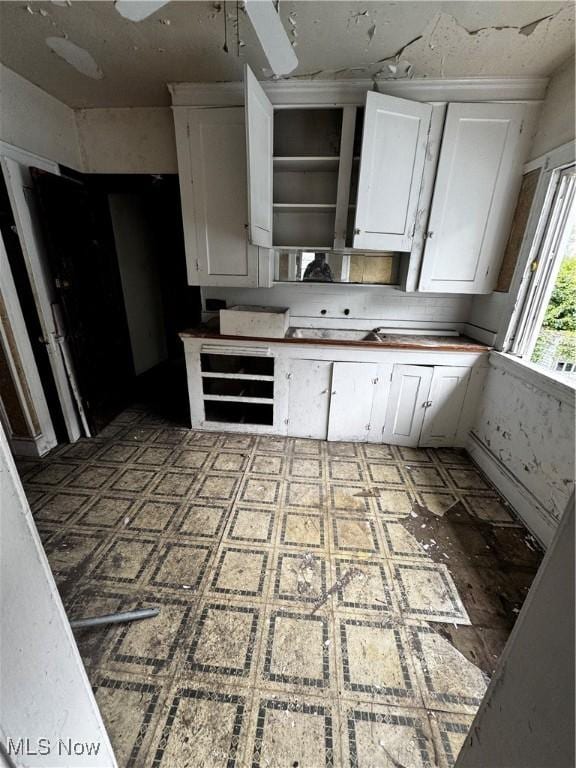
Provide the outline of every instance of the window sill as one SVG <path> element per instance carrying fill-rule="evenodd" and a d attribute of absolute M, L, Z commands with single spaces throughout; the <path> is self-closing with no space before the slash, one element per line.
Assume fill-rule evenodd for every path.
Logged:
<path fill-rule="evenodd" d="M 493 351 L 490 355 L 490 364 L 497 369 L 504 370 L 545 393 L 574 408 L 576 396 L 576 380 L 572 383 L 551 371 L 549 372 L 534 364 L 528 362 L 509 354 Z"/>

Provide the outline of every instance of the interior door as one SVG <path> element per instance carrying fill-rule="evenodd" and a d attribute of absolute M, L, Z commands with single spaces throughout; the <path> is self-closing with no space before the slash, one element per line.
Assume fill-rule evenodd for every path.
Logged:
<path fill-rule="evenodd" d="M 433 367 L 410 365 L 394 365 L 382 442 L 412 447 L 416 447 L 419 443 L 429 394 L 433 371 Z"/>
<path fill-rule="evenodd" d="M 61 307 L 80 395 L 91 432 L 95 434 L 126 406 L 132 393 L 134 374 L 131 346 L 119 270 L 107 201 L 104 197 L 92 197 L 82 182 L 31 168 L 45 237 L 49 266 L 56 288 L 56 295 Z"/>
<path fill-rule="evenodd" d="M 470 374 L 470 367 L 441 366 L 434 367 L 428 400 L 431 404 L 425 410 L 425 416 L 419 445 L 428 447 L 439 446 L 453 446 L 456 436 L 467 390 Z"/>
<path fill-rule="evenodd" d="M 375 388 L 378 382 L 378 365 L 370 363 L 336 362 L 333 366 L 332 386 L 328 432 L 328 441 L 344 441 L 367 442 L 369 434 Z"/>
<path fill-rule="evenodd" d="M 449 105 L 444 131 L 419 285 L 419 291 L 480 294 L 491 292 L 495 285 L 508 235 L 521 177 L 525 136 L 521 135 L 524 110 L 523 104 L 495 103 L 463 103 Z"/>
<path fill-rule="evenodd" d="M 0 753 L 0 765 L 75 768 L 115 768 L 117 763 L 40 540 L 3 431 L 0 425 L 0 520 L 2 531 L 0 539 L 0 589 L 2 690 L 0 696 L 0 741 L 12 760 L 5 762 Z M 75 744 L 86 745 L 85 752 L 76 751 L 69 755 L 57 748 L 61 738 L 66 746 L 69 739 Z M 87 745 L 94 745 L 89 755 Z"/>
<path fill-rule="evenodd" d="M 291 360 L 289 364 L 289 399 L 288 422 L 288 436 L 325 440 L 327 436 L 330 405 L 330 398 L 332 378 L 332 361 L 302 360 Z"/>
<path fill-rule="evenodd" d="M 60 341 L 53 314 L 53 305 L 56 300 L 56 290 L 50 273 L 44 240 L 40 224 L 40 217 L 29 168 L 8 157 L 1 157 L 1 163 L 31 291 L 32 298 L 37 311 L 40 328 L 37 336 L 38 342 L 44 346 L 54 382 L 56 396 L 50 409 L 52 420 L 58 424 L 60 410 L 65 430 L 57 429 L 57 434 L 60 439 L 65 439 L 66 434 L 71 443 L 78 440 L 82 433 L 74 396 L 61 351 L 66 342 Z M 48 375 L 44 373 L 42 384 L 46 392 L 50 388 Z M 31 323 L 33 312 L 28 312 L 26 316 L 27 324 Z M 23 294 L 23 285 L 21 280 L 19 293 Z"/>
<path fill-rule="evenodd" d="M 245 93 L 246 137 L 248 177 L 248 205 L 249 239 L 252 244 L 268 248 L 272 246 L 273 206 L 273 108 L 271 103 L 249 66 L 245 65 L 244 77 Z"/>
<path fill-rule="evenodd" d="M 246 134 L 244 109 L 240 108 L 192 109 L 188 110 L 188 137 L 191 178 L 188 182 L 191 191 L 195 233 L 191 245 L 195 252 L 198 284 L 206 286 L 253 287 L 258 286 L 258 248 L 249 244 L 245 225 L 249 221 L 247 195 Z"/>
<path fill-rule="evenodd" d="M 411 247 L 424 166 L 432 109 L 430 104 L 409 101 L 369 91 L 366 100 L 353 246 L 358 249 L 409 251 Z"/>

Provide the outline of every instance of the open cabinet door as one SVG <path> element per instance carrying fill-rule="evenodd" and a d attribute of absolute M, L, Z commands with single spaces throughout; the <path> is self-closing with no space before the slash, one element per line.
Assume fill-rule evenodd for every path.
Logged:
<path fill-rule="evenodd" d="M 2 619 L 0 630 L 0 664 L 2 683 L 0 698 L 0 765 L 52 768 L 116 768 L 117 763 L 40 540 L 3 431 L 0 425 L 0 585 L 0 612 Z M 3 762 L 2 751 L 11 760 Z"/>
<path fill-rule="evenodd" d="M 410 251 L 424 166 L 432 108 L 430 104 L 409 101 L 369 91 L 366 100 L 353 245 L 356 249 L 375 250 Z"/>
<path fill-rule="evenodd" d="M 247 152 L 248 202 L 249 238 L 251 243 L 263 247 L 272 247 L 273 197 L 273 108 L 271 103 L 250 68 L 245 65 L 245 111 Z"/>

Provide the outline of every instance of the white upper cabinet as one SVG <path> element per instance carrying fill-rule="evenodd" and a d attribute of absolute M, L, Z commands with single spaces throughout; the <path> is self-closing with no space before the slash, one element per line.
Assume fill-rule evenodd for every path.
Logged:
<path fill-rule="evenodd" d="M 449 105 L 446 119 L 419 285 L 419 291 L 480 294 L 491 292 L 495 284 L 507 238 L 521 176 L 525 141 L 521 131 L 526 105 L 505 103 L 463 103 Z"/>
<path fill-rule="evenodd" d="M 432 109 L 431 105 L 369 92 L 366 99 L 353 245 L 357 249 L 410 251 L 425 159 Z"/>
<path fill-rule="evenodd" d="M 246 165 L 244 109 L 239 108 L 191 109 L 179 108 L 175 113 L 179 174 L 189 285 L 250 287 L 258 285 L 258 248 L 249 244 L 246 234 L 248 219 L 246 187 L 247 180 Z"/>
<path fill-rule="evenodd" d="M 273 198 L 273 135 L 274 111 L 270 101 L 248 65 L 245 65 L 245 90 L 246 136 L 246 146 L 248 170 L 248 205 L 249 239 L 253 244 L 268 248 L 272 246 Z"/>

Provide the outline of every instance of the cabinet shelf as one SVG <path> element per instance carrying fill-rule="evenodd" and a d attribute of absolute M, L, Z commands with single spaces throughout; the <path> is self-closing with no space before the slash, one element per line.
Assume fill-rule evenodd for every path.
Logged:
<path fill-rule="evenodd" d="M 261 381 L 274 382 L 274 376 L 270 375 L 245 374 L 241 373 L 224 373 L 202 372 L 201 375 L 204 378 L 229 379 L 252 381 Z"/>
<path fill-rule="evenodd" d="M 338 169 L 340 157 L 336 156 L 275 156 L 273 159 L 273 166 L 275 171 L 292 171 L 296 172 L 321 171 L 334 171 Z"/>
<path fill-rule="evenodd" d="M 258 397 L 251 397 L 240 395 L 205 395 L 202 396 L 204 401 L 223 402 L 249 403 L 260 404 L 267 404 L 272 405 L 274 401 L 274 398 Z"/>
<path fill-rule="evenodd" d="M 273 206 L 274 210 L 280 212 L 284 211 L 296 213 L 332 211 L 336 209 L 336 203 L 274 203 Z"/>

